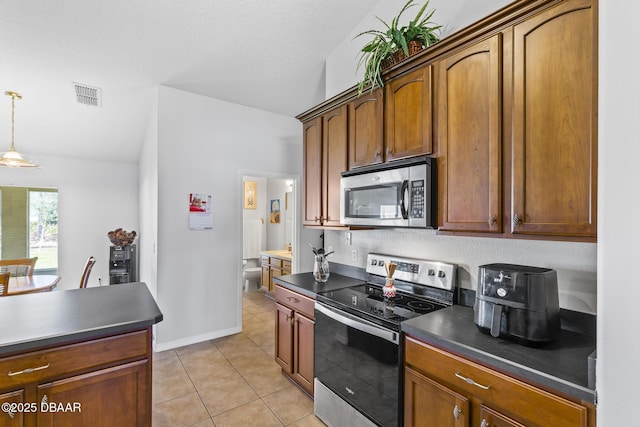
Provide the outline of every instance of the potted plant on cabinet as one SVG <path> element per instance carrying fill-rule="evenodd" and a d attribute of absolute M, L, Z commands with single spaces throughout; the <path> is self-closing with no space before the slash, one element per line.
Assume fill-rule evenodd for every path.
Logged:
<path fill-rule="evenodd" d="M 429 12 L 425 14 L 429 1 L 422 6 L 414 19 L 404 26 L 399 27 L 399 19 L 407 9 L 416 5 L 413 0 L 409 0 L 403 7 L 397 16 L 393 18 L 390 24 L 376 16 L 379 21 L 386 27 L 386 31 L 374 30 L 365 31 L 355 36 L 372 35 L 373 39 L 362 47 L 358 64 L 359 69 L 364 63 L 364 76 L 358 84 L 358 94 L 362 93 L 369 85 L 372 91 L 377 87 L 383 87 L 382 71 L 440 40 L 439 33 L 441 26 L 430 22 L 435 10 Z"/>

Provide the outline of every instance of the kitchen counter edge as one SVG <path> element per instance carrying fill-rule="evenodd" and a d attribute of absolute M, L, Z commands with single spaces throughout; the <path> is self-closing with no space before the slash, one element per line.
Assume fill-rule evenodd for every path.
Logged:
<path fill-rule="evenodd" d="M 473 322 L 473 308 L 455 305 L 451 307 L 402 322 L 402 332 L 421 341 L 534 385 L 561 393 L 591 404 L 596 404 L 596 392 L 587 386 L 586 358 L 595 348 L 595 338 L 563 330 L 557 342 L 545 347 L 527 347 L 508 340 L 494 338 L 480 332 Z M 578 376 L 582 377 L 582 366 L 585 366 L 584 379 L 577 381 L 564 373 L 563 369 L 578 370 Z M 564 346 L 564 340 L 571 342 Z"/>
<path fill-rule="evenodd" d="M 0 324 L 6 325 L 0 341 L 0 357 L 32 351 L 43 348 L 142 329 L 162 321 L 163 315 L 144 281 L 107 286 L 55 291 L 0 298 Z"/>

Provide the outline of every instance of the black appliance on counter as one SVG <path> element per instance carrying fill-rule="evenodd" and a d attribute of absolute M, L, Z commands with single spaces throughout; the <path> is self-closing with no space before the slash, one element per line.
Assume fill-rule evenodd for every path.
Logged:
<path fill-rule="evenodd" d="M 110 246 L 109 269 L 109 284 L 118 284 L 138 281 L 138 264 L 137 249 L 135 244 L 132 244 L 124 246 Z"/>
<path fill-rule="evenodd" d="M 487 264 L 479 267 L 478 286 L 474 311 L 474 321 L 480 331 L 496 337 L 511 339 L 526 345 L 539 345 L 554 340 L 561 330 L 557 278 L 556 270 L 551 269 L 509 264 Z"/>
<path fill-rule="evenodd" d="M 404 258 L 379 254 L 369 254 L 367 258 L 367 282 L 343 289 L 317 293 L 315 308 L 314 347 L 314 413 L 328 425 L 371 426 L 402 426 L 401 369 L 402 364 L 399 349 L 401 321 L 450 306 L 455 302 L 456 266 L 452 264 Z M 391 262 L 398 264 L 394 276 L 397 292 L 395 298 L 385 300 L 382 289 L 385 283 L 386 268 Z"/>

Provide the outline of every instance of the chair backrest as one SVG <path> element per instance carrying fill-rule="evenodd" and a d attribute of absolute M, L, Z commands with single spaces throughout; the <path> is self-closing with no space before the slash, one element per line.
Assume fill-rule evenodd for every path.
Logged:
<path fill-rule="evenodd" d="M 92 256 L 90 256 L 87 261 L 85 265 L 84 269 L 80 283 L 80 288 L 86 288 L 88 281 L 90 273 L 96 261 L 96 259 Z"/>
<path fill-rule="evenodd" d="M 10 272 L 15 276 L 32 276 L 34 271 L 35 265 L 38 258 L 37 256 L 32 258 L 14 259 L 10 259 L 0 260 L 0 273 Z"/>
<path fill-rule="evenodd" d="M 0 273 L 0 297 L 3 296 L 7 296 L 8 294 L 8 288 L 9 280 L 11 276 L 11 272 L 8 272 L 4 273 Z"/>

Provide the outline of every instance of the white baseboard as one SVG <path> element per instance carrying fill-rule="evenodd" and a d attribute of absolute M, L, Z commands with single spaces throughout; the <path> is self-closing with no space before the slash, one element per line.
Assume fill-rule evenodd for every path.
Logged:
<path fill-rule="evenodd" d="M 153 342 L 153 348 L 154 352 L 159 352 L 181 347 L 223 337 L 241 332 L 242 328 L 239 326 L 233 328 L 187 337 L 160 344 L 154 339 Z"/>

